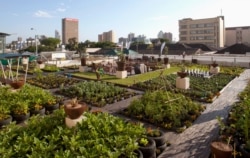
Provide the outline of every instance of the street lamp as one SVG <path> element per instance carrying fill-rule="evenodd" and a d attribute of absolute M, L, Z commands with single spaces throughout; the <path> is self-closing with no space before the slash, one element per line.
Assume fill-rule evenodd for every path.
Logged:
<path fill-rule="evenodd" d="M 37 50 L 38 52 L 37 45 L 37 35 L 35 35 L 35 48 L 36 46 L 35 54 L 37 57 Z M 35 30 L 36 31 L 34 28 L 31 28 L 31 30 Z"/>

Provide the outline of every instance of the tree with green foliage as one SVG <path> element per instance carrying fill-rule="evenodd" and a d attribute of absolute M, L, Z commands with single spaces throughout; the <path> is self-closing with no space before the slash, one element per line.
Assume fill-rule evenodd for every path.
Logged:
<path fill-rule="evenodd" d="M 78 46 L 78 43 L 76 37 L 68 39 L 68 43 L 65 48 L 68 50 L 72 51 L 77 50 Z"/>
<path fill-rule="evenodd" d="M 40 41 L 42 45 L 43 45 L 56 48 L 59 43 L 60 45 L 60 40 L 59 39 L 50 37 L 51 38 L 47 38 Z"/>

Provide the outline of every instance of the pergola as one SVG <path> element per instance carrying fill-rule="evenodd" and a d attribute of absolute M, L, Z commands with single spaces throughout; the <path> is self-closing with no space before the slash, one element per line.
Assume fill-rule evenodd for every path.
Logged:
<path fill-rule="evenodd" d="M 10 34 L 0 32 L 0 53 L 4 53 L 6 40 L 6 36 L 9 36 Z"/>

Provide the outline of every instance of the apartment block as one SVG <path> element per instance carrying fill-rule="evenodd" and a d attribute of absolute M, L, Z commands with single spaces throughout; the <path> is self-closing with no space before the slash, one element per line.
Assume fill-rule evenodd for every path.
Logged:
<path fill-rule="evenodd" d="M 70 18 L 65 18 L 63 19 L 62 20 L 62 44 L 68 44 L 68 40 L 71 38 L 76 38 L 77 42 L 78 42 L 79 35 L 78 34 L 78 19 Z"/>
<path fill-rule="evenodd" d="M 244 26 L 240 27 L 228 27 L 224 30 L 226 30 L 226 40 L 225 44 L 226 46 L 230 46 L 237 43 L 243 43 L 250 44 L 250 26 Z"/>
<path fill-rule="evenodd" d="M 107 32 L 103 32 L 103 33 L 98 35 L 98 42 L 111 42 L 115 43 L 115 33 L 111 30 Z"/>
<path fill-rule="evenodd" d="M 190 44 L 195 43 L 201 43 L 215 48 L 219 48 L 224 47 L 225 43 L 225 29 L 224 16 L 219 16 L 214 18 L 198 19 L 195 20 L 190 18 L 184 18 L 186 19 L 179 20 L 179 42 L 184 43 Z"/>

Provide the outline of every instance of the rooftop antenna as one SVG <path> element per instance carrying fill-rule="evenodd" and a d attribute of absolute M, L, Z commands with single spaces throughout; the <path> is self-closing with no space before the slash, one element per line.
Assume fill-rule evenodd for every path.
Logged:
<path fill-rule="evenodd" d="M 221 17 L 223 15 L 222 12 L 222 8 L 221 11 Z"/>

